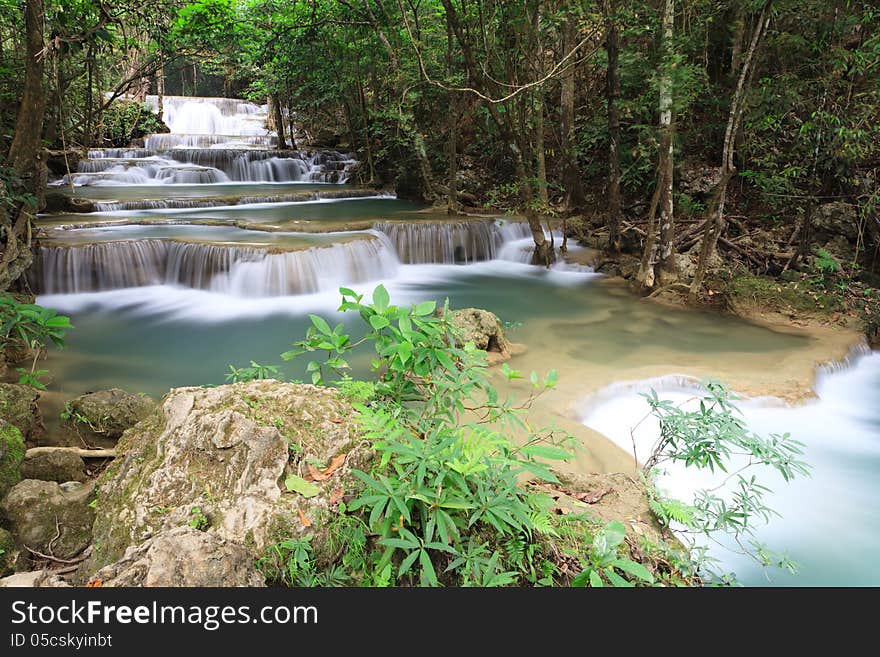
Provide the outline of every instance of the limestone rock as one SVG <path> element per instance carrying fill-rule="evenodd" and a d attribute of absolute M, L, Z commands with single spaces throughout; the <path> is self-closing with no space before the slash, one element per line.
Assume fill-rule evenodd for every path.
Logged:
<path fill-rule="evenodd" d="M 178 587 L 265 586 L 264 576 L 256 569 L 253 556 L 242 546 L 222 539 L 217 534 L 204 532 L 190 527 L 179 527 L 159 534 L 137 546 L 130 547 L 121 560 L 98 571 L 92 579 L 101 579 L 103 587 L 160 587 Z"/>
<path fill-rule="evenodd" d="M 451 311 L 451 323 L 461 331 L 461 337 L 464 342 L 473 342 L 476 348 L 486 351 L 489 357 L 489 365 L 495 364 L 509 360 L 514 350 L 512 345 L 506 338 L 501 321 L 495 314 L 483 309 L 473 308 L 467 308 Z"/>
<path fill-rule="evenodd" d="M 71 400 L 66 407 L 66 418 L 64 422 L 69 434 L 79 438 L 86 443 L 104 447 L 110 446 L 121 437 L 125 430 L 135 425 L 155 408 L 155 402 L 147 396 L 132 394 L 120 389 L 115 388 L 86 394 Z"/>
<path fill-rule="evenodd" d="M 694 278 L 699 262 L 701 246 L 699 243 L 687 252 L 675 255 L 678 272 L 681 279 L 689 280 Z M 707 272 L 716 271 L 723 267 L 723 261 L 717 251 L 709 257 L 707 265 Z"/>
<path fill-rule="evenodd" d="M 821 243 L 836 236 L 840 235 L 853 242 L 857 239 L 859 226 L 858 207 L 849 203 L 838 201 L 819 205 L 815 208 L 811 216 L 811 221 L 814 231 L 815 242 Z"/>
<path fill-rule="evenodd" d="M 0 504 L 0 509 L 8 519 L 13 534 L 18 542 L 37 551 L 64 559 L 76 556 L 90 544 L 95 513 L 89 505 L 93 498 L 94 484 L 71 482 L 61 485 L 55 482 L 26 479 L 14 486 Z"/>
<path fill-rule="evenodd" d="M 81 457 L 74 453 L 59 450 L 45 453 L 39 453 L 32 456 L 26 456 L 21 465 L 21 476 L 25 479 L 32 479 L 62 483 L 70 481 L 84 482 L 86 478 L 84 471 L 85 465 Z"/>
<path fill-rule="evenodd" d="M 8 422 L 18 428 L 24 440 L 33 443 L 44 431 L 41 415 L 37 403 L 39 392 L 32 387 L 16 384 L 0 383 L 0 418 Z"/>
<path fill-rule="evenodd" d="M 81 569 L 85 576 L 122 558 L 127 549 L 174 528 L 191 524 L 196 516 L 205 516 L 208 534 L 245 546 L 253 558 L 261 555 L 266 547 L 287 538 L 313 534 L 313 545 L 319 546 L 323 539 L 321 517 L 329 511 L 331 492 L 351 485 L 350 467 L 363 468 L 373 452 L 360 446 L 360 436 L 352 420 L 353 409 L 331 389 L 266 380 L 207 388 L 180 388 L 171 390 L 151 416 L 124 434 L 117 447 L 118 456 L 100 478 L 94 536 L 101 550 L 95 550 Z M 326 480 L 314 482 L 319 492 L 311 497 L 289 492 L 283 484 L 287 475 L 308 476 L 310 467 L 329 467 L 335 457 L 339 466 Z M 301 519 L 304 515 L 313 526 L 307 528 Z M 346 453 L 343 464 L 337 458 Z"/>
<path fill-rule="evenodd" d="M 19 429 L 4 420 L 0 420 L 0 500 L 21 479 L 20 467 L 24 457 L 25 447 Z"/>
<path fill-rule="evenodd" d="M 0 579 L 0 588 L 54 588 L 69 587 L 70 585 L 60 577 L 47 570 L 22 572 Z"/>

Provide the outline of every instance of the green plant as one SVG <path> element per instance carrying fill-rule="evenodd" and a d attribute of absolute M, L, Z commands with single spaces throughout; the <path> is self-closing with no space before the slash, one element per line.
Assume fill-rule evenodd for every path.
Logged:
<path fill-rule="evenodd" d="M 0 293 L 0 350 L 8 347 L 40 349 L 51 343 L 60 348 L 64 348 L 66 331 L 72 327 L 69 317 L 59 314 L 54 310 L 34 304 L 20 303 L 7 293 Z"/>
<path fill-rule="evenodd" d="M 50 371 L 44 369 L 36 370 L 30 370 L 20 367 L 14 369 L 19 375 L 18 384 L 23 385 L 27 385 L 39 390 L 46 390 L 46 386 L 40 379 Z"/>
<path fill-rule="evenodd" d="M 649 414 L 659 421 L 660 432 L 643 468 L 651 509 L 663 523 L 676 528 L 684 536 L 702 535 L 717 543 L 720 536 L 727 536 L 742 554 L 752 557 L 762 565 L 772 565 L 793 570 L 795 565 L 786 557 L 770 553 L 756 539 L 756 527 L 778 514 L 767 505 L 766 496 L 772 491 L 753 473 L 760 465 L 776 472 L 787 482 L 798 476 L 808 476 L 810 467 L 801 460 L 803 445 L 788 434 L 760 436 L 748 430 L 732 395 L 722 383 L 704 380 L 701 387 L 706 393 L 694 400 L 699 402 L 695 408 L 660 399 L 655 390 L 643 394 L 650 408 Z M 690 503 L 668 498 L 659 492 L 656 483 L 664 464 L 672 462 L 726 474 L 723 483 L 715 488 L 698 490 Z"/>
<path fill-rule="evenodd" d="M 619 547 L 623 544 L 626 537 L 626 529 L 622 522 L 612 521 L 595 533 L 588 553 L 580 559 L 583 569 L 572 581 L 572 586 L 579 587 L 603 587 L 609 584 L 615 587 L 631 587 L 638 583 L 650 585 L 655 581 L 654 575 L 642 564 L 619 555 Z M 630 576 L 628 580 L 624 575 Z"/>
<path fill-rule="evenodd" d="M 260 364 L 252 360 L 248 366 L 239 368 L 229 365 L 229 372 L 225 375 L 226 381 L 233 383 L 248 382 L 256 380 L 275 379 L 281 379 L 281 374 L 279 368 L 273 365 L 266 365 Z"/>
<path fill-rule="evenodd" d="M 817 275 L 809 280 L 810 284 L 820 284 L 826 289 L 829 287 L 834 275 L 841 271 L 840 265 L 831 253 L 822 248 L 817 248 L 815 257 L 813 259 L 812 266 Z"/>
<path fill-rule="evenodd" d="M 257 560 L 256 565 L 269 582 L 280 583 L 290 586 L 312 587 L 317 586 L 343 586 L 351 580 L 342 568 L 337 567 L 321 572 L 316 568 L 312 543 L 312 535 L 300 538 L 281 541 L 267 548 L 263 556 Z"/>
<path fill-rule="evenodd" d="M 343 287 L 341 311 L 356 311 L 368 328 L 365 336 L 354 342 L 340 324 L 332 329 L 324 319 L 313 315 L 306 339 L 295 344 L 296 349 L 282 355 L 286 359 L 317 351 L 327 351 L 325 361 L 310 360 L 307 367 L 316 383 L 323 383 L 325 367 L 340 373 L 349 367 L 345 357 L 361 345 L 371 344 L 374 354 L 371 366 L 376 375 L 375 398 L 370 404 L 356 403 L 361 427 L 381 458 L 372 473 L 352 470 L 366 488 L 348 507 L 350 511 L 364 510 L 368 527 L 374 532 L 383 551 L 374 569 L 381 574 L 393 562 L 396 580 L 438 586 L 444 577 L 462 584 L 511 583 L 513 576 L 498 546 L 510 538 L 532 539 L 535 533 L 554 533 L 548 497 L 518 485 L 524 475 L 555 482 L 556 478 L 542 460 L 570 458 L 568 434 L 529 431 L 521 416 L 536 397 L 556 385 L 555 371 L 542 378 L 531 374 L 532 393 L 526 403 L 515 407 L 511 399 L 502 400 L 485 378 L 486 355 L 469 343 L 462 346 L 458 331 L 449 320 L 447 307 L 435 314 L 436 303 L 426 302 L 410 307 L 393 306 L 383 285 L 373 291 L 372 303 L 364 303 L 363 296 Z M 499 429 L 525 428 L 528 437 L 521 446 L 514 445 Z M 522 374 L 505 366 L 501 371 L 510 379 L 524 378 Z"/>
<path fill-rule="evenodd" d="M 206 531 L 210 526 L 210 522 L 208 518 L 199 507 L 193 507 L 191 510 L 191 515 L 192 517 L 189 523 L 189 526 L 200 531 Z"/>

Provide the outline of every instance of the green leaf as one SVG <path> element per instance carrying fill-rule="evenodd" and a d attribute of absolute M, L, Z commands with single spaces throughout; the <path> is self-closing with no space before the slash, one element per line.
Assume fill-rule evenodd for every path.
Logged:
<path fill-rule="evenodd" d="M 569 460 L 573 455 L 569 452 L 561 448 L 545 445 L 534 444 L 522 448 L 522 453 L 527 455 L 546 459 L 557 460 Z"/>
<path fill-rule="evenodd" d="M 373 304 L 378 312 L 383 313 L 387 310 L 390 302 L 390 296 L 385 287 L 380 284 L 373 292 Z"/>
<path fill-rule="evenodd" d="M 369 322 L 373 329 L 380 330 L 389 326 L 390 322 L 385 316 L 381 315 L 374 315 L 370 317 Z"/>
<path fill-rule="evenodd" d="M 612 562 L 612 565 L 622 571 L 648 583 L 653 583 L 655 579 L 653 575 L 643 564 L 627 559 L 620 559 Z"/>
<path fill-rule="evenodd" d="M 321 334 L 326 335 L 331 335 L 332 332 L 328 324 L 324 319 L 319 316 L 311 314 L 309 316 L 313 324 Z"/>
<path fill-rule="evenodd" d="M 417 304 L 413 309 L 413 314 L 417 316 L 425 316 L 429 315 L 435 311 L 436 305 L 436 301 L 427 301 Z"/>
<path fill-rule="evenodd" d="M 599 575 L 595 570 L 591 570 L 589 575 L 589 579 L 591 587 L 598 588 L 603 588 L 605 585 L 603 581 Z"/>
<path fill-rule="evenodd" d="M 614 548 L 624 541 L 626 534 L 626 529 L 622 522 L 616 521 L 612 521 L 607 524 L 604 529 L 603 532 L 609 548 Z"/>
<path fill-rule="evenodd" d="M 285 486 L 289 491 L 297 493 L 307 498 L 314 497 L 320 493 L 320 488 L 314 484 L 306 481 L 302 478 L 293 474 L 289 474 L 285 480 Z"/>

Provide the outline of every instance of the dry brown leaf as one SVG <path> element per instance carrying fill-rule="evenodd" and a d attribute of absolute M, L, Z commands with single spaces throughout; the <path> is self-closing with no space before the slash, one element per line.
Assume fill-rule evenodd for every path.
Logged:
<path fill-rule="evenodd" d="M 312 464 L 308 464 L 308 476 L 306 479 L 310 481 L 323 481 L 330 477 L 328 475 L 318 471 Z"/>
<path fill-rule="evenodd" d="M 342 488 L 337 488 L 331 492 L 329 499 L 329 505 L 333 506 L 339 503 L 343 497 L 344 491 Z"/>
<path fill-rule="evenodd" d="M 301 521 L 302 523 L 305 527 L 309 527 L 312 525 L 312 521 L 308 518 L 306 516 L 302 510 L 298 508 L 298 513 Z"/>
<path fill-rule="evenodd" d="M 588 493 L 581 493 L 574 495 L 575 498 L 587 504 L 594 504 L 598 502 L 607 495 L 613 492 L 614 488 L 605 488 L 594 492 Z"/>
<path fill-rule="evenodd" d="M 330 421 L 336 424 L 340 424 L 344 422 L 345 421 L 341 418 L 331 418 L 331 420 Z"/>
<path fill-rule="evenodd" d="M 99 578 L 98 578 L 88 582 L 85 586 L 88 588 L 98 588 L 103 586 L 103 580 Z"/>
<path fill-rule="evenodd" d="M 322 471 L 322 474 L 326 476 L 324 478 L 328 477 L 335 471 L 340 468 L 345 461 L 347 454 L 345 453 L 341 453 L 331 460 L 331 461 L 327 468 Z"/>

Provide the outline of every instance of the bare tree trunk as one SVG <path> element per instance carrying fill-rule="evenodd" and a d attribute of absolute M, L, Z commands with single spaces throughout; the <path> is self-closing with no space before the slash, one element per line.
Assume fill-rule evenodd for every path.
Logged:
<path fill-rule="evenodd" d="M 621 216 L 620 173 L 619 147 L 620 143 L 620 123 L 617 103 L 620 95 L 620 83 L 618 63 L 619 47 L 618 31 L 615 17 L 613 0 L 604 0 L 603 7 L 607 23 L 606 42 L 607 57 L 606 92 L 609 141 L 608 178 L 608 202 L 609 252 L 620 253 L 620 237 L 619 233 Z"/>
<path fill-rule="evenodd" d="M 0 206 L 0 244 L 4 248 L 0 259 L 0 290 L 5 290 L 22 275 L 32 261 L 31 244 L 31 221 L 43 204 L 43 194 L 45 182 L 45 166 L 41 145 L 41 136 L 45 112 L 46 100 L 43 84 L 44 64 L 44 42 L 43 33 L 44 11 L 43 0 L 27 0 L 24 8 L 26 37 L 25 70 L 22 95 L 13 140 L 7 156 L 7 164 L 15 169 L 20 180 L 21 189 L 8 190 L 19 197 L 23 191 L 36 198 L 36 204 L 17 202 L 14 208 Z"/>
<path fill-rule="evenodd" d="M 283 115 L 282 109 L 279 97 L 276 95 L 271 96 L 271 103 L 273 112 L 275 128 L 277 133 L 277 149 L 284 150 L 288 147 L 285 139 Z"/>
<path fill-rule="evenodd" d="M 549 207 L 549 199 L 546 160 L 544 126 L 544 104 L 542 92 L 539 90 L 536 95 L 535 122 L 535 147 L 536 155 L 538 196 L 543 208 Z"/>
<path fill-rule="evenodd" d="M 701 290 L 710 258 L 715 252 L 719 238 L 726 228 L 724 209 L 727 189 L 729 182 L 736 172 L 734 161 L 736 138 L 743 114 L 746 91 L 752 76 L 754 60 L 770 21 L 770 12 L 773 0 L 765 0 L 747 52 L 744 58 L 732 98 L 724 140 L 720 178 L 713 195 L 709 210 L 698 263 L 689 291 L 688 300 L 693 303 Z"/>
<path fill-rule="evenodd" d="M 665 285 L 677 279 L 677 269 L 674 244 L 673 174 L 674 170 L 674 129 L 672 113 L 672 81 L 670 69 L 673 50 L 672 42 L 674 29 L 675 0 L 665 0 L 665 7 L 663 17 L 663 72 L 660 83 L 660 99 L 659 103 L 660 117 L 661 149 L 659 166 L 664 184 L 661 186 L 659 204 L 659 245 L 655 279 L 658 284 Z"/>
<path fill-rule="evenodd" d="M 160 67 L 156 73 L 157 101 L 157 112 L 159 121 L 163 121 L 164 109 L 165 84 L 164 67 Z"/>
<path fill-rule="evenodd" d="M 584 202 L 583 186 L 577 160 L 575 144 L 575 96 L 576 68 L 572 65 L 567 68 L 561 79 L 560 108 L 562 153 L 563 157 L 563 171 L 562 176 L 565 189 L 565 204 L 569 209 L 581 206 Z M 561 52 L 568 52 L 574 45 L 576 40 L 577 20 L 576 14 L 572 12 L 568 15 L 563 31 Z"/>
<path fill-rule="evenodd" d="M 447 200 L 447 213 L 451 215 L 458 213 L 457 190 L 457 158 L 458 116 L 456 92 L 451 90 L 447 92 L 449 117 L 448 132 L 448 147 L 447 151 L 448 165 Z M 447 24 L 447 47 L 446 58 L 447 74 L 451 75 L 453 71 L 454 37 L 451 27 Z"/>

